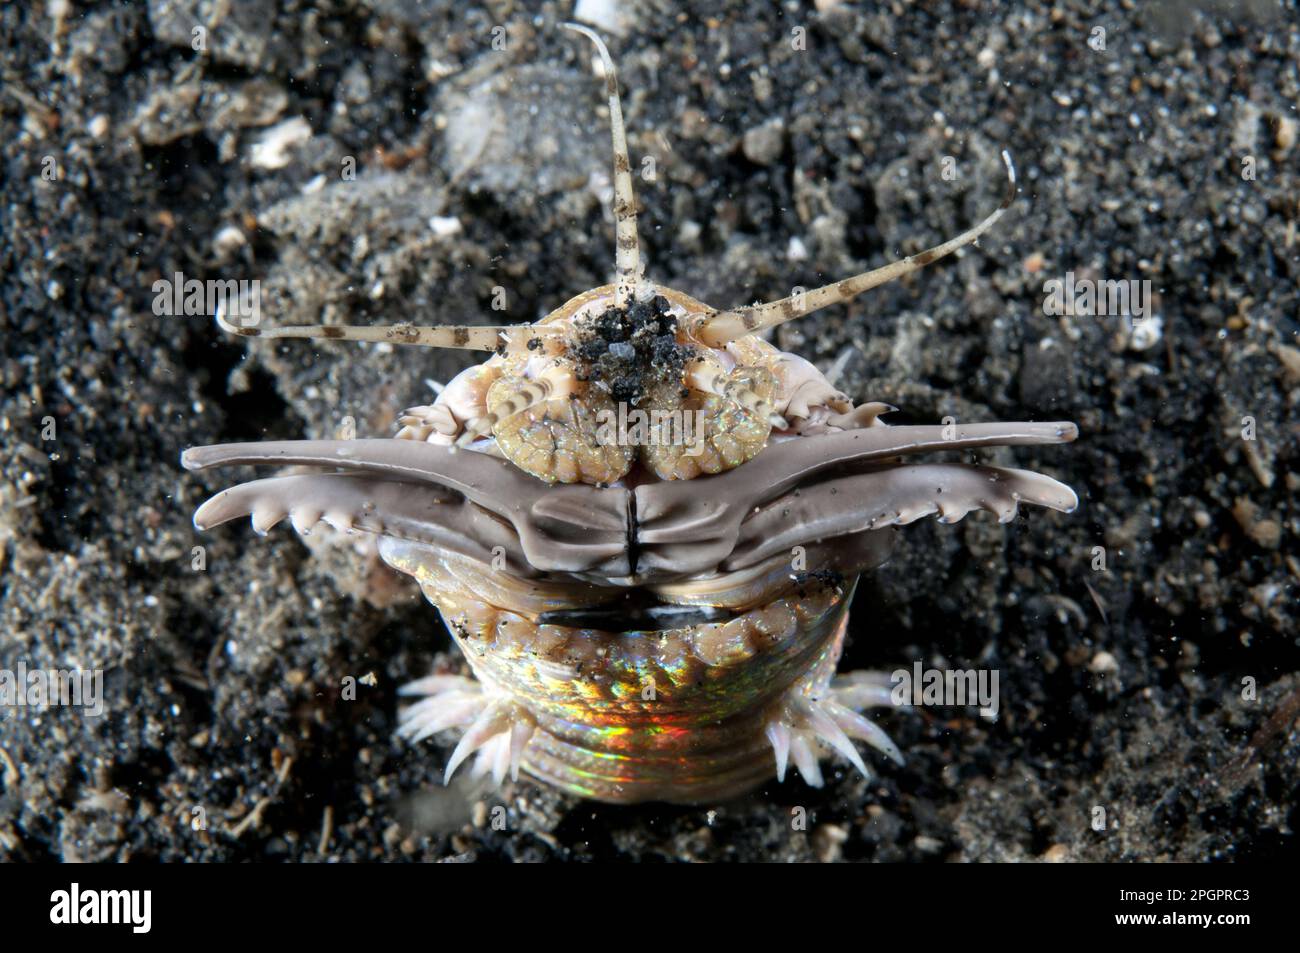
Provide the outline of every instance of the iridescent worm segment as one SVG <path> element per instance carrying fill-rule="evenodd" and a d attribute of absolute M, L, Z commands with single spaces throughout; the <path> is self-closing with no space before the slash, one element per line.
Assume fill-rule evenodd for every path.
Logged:
<path fill-rule="evenodd" d="M 1069 513 L 1078 503 L 1070 488 L 1037 472 L 968 464 L 906 462 L 923 452 L 1070 442 L 1078 433 L 1073 423 L 990 423 L 959 426 L 888 426 L 879 417 L 894 408 L 873 402 L 855 405 L 806 360 L 770 345 L 758 333 L 859 294 L 973 242 L 996 222 L 1016 196 L 1014 169 L 1003 152 L 1010 183 L 1002 205 L 973 229 L 918 255 L 779 302 L 720 311 L 644 277 L 625 133 L 614 66 L 600 38 L 582 26 L 566 25 L 595 43 L 606 79 L 614 152 L 615 282 L 580 294 L 534 325 L 237 328 L 217 315 L 225 331 L 252 337 L 363 340 L 496 352 L 451 380 L 432 405 L 407 409 L 395 438 L 251 443 L 191 448 L 182 458 L 189 470 L 240 464 L 294 465 L 318 470 L 239 484 L 204 503 L 193 518 L 201 530 L 247 514 L 262 534 L 285 517 L 304 535 L 322 522 L 343 532 L 371 534 L 385 563 L 415 578 L 459 644 L 472 675 L 433 675 L 402 689 L 417 700 L 402 712 L 400 732 L 414 742 L 446 730 L 460 735 L 444 776 L 474 754 L 473 772 L 502 781 L 520 771 L 575 794 L 607 801 L 712 802 L 752 790 L 793 762 L 806 782 L 821 785 L 820 761 L 834 751 L 867 774 L 855 739 L 898 761 L 898 749 L 863 710 L 890 705 L 890 684 L 881 674 L 836 672 L 856 578 L 888 557 L 894 527 L 931 515 L 950 523 L 979 508 L 1011 521 L 1023 501 Z M 658 426 L 608 429 L 633 411 L 657 421 L 689 420 L 688 439 L 666 439 Z"/>

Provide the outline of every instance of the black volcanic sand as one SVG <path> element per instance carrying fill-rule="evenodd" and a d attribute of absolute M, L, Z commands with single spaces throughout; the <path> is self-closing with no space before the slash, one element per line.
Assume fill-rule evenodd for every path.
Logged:
<path fill-rule="evenodd" d="M 555 27 L 571 5 L 239 0 L 195 52 L 190 39 L 211 5 L 195 0 L 149 2 L 3 5 L 0 429 L 0 667 L 102 667 L 109 714 L 95 719 L 69 709 L 0 712 L 0 856 L 17 860 L 460 859 L 1253 860 L 1284 852 L 1296 826 L 1297 615 L 1300 356 L 1297 283 L 1299 32 L 1291 4 L 1149 3 L 1111 11 L 1083 3 L 990 8 L 973 2 L 913 5 L 705 3 L 676 18 L 667 4 L 635 4 L 622 37 L 604 29 L 620 69 L 640 198 L 643 251 L 654 279 L 719 306 L 776 298 L 878 265 L 957 233 L 995 207 L 1005 183 L 997 152 L 1009 148 L 1022 176 L 1019 200 L 980 247 L 779 331 L 775 342 L 829 368 L 852 398 L 897 404 L 893 422 L 1070 419 L 1081 427 L 1076 445 L 991 452 L 984 459 L 1047 471 L 1077 488 L 1083 504 L 1072 516 L 1034 509 L 1004 527 L 986 514 L 901 528 L 895 560 L 859 586 L 845 667 L 898 668 L 915 664 L 998 670 L 1002 710 L 994 723 L 963 707 L 879 716 L 909 757 L 866 782 L 837 761 L 820 791 L 792 777 L 739 802 L 692 808 L 600 806 L 518 782 L 497 793 L 441 782 L 446 740 L 411 747 L 393 738 L 400 683 L 460 663 L 434 611 L 361 551 L 279 527 L 261 539 L 243 522 L 200 534 L 189 523 L 195 506 L 240 473 L 187 475 L 177 461 L 187 445 L 281 437 L 378 436 L 471 358 L 413 348 L 222 338 L 209 315 L 155 315 L 153 282 L 171 277 L 262 280 L 267 323 L 530 321 L 612 275 L 608 125 L 588 43 Z M 1153 315 L 1132 332 L 1122 317 L 1045 315 L 1043 283 L 1065 277 L 1150 282 Z"/>

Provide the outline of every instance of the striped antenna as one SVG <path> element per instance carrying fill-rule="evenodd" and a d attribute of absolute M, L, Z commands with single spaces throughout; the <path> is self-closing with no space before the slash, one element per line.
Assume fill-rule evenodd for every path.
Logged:
<path fill-rule="evenodd" d="M 788 298 L 757 306 L 717 312 L 698 321 L 693 328 L 694 335 L 700 342 L 713 347 L 720 347 L 731 341 L 796 319 L 831 305 L 847 302 L 866 291 L 915 271 L 975 241 L 996 223 L 1013 202 L 1017 194 L 1016 173 L 1009 153 L 1004 150 L 1001 154 L 1008 176 L 1008 187 L 1004 199 L 995 211 L 973 228 L 950 240 L 919 253 L 862 274 Z"/>
<path fill-rule="evenodd" d="M 378 342 L 394 344 L 487 351 L 496 351 L 503 348 L 513 351 L 525 347 L 530 340 L 560 333 L 561 328 L 547 325 L 467 326 L 454 325 L 432 326 L 416 326 L 407 324 L 372 326 L 340 325 L 314 325 L 273 327 L 241 326 L 230 323 L 219 308 L 215 319 L 222 330 L 235 335 L 268 339 L 296 338 Z"/>
<path fill-rule="evenodd" d="M 603 65 L 610 116 L 614 163 L 614 186 L 613 213 L 616 225 L 616 298 L 618 305 L 624 307 L 632 302 L 641 279 L 641 269 L 635 196 L 633 188 L 626 134 L 614 63 L 605 45 L 596 33 L 584 26 L 572 23 L 562 23 L 562 27 L 585 36 L 595 45 Z"/>

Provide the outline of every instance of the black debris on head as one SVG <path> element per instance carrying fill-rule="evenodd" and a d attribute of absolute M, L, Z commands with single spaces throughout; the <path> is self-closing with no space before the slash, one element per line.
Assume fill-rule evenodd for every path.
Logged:
<path fill-rule="evenodd" d="M 677 342 L 677 319 L 670 313 L 667 299 L 657 295 L 646 302 L 637 301 L 625 309 L 611 307 L 578 323 L 576 327 L 576 342 L 569 352 L 577 363 L 576 373 L 577 379 L 593 382 L 606 389 L 615 401 L 635 406 L 667 385 L 679 390 L 686 363 L 693 355 L 693 347 Z"/>

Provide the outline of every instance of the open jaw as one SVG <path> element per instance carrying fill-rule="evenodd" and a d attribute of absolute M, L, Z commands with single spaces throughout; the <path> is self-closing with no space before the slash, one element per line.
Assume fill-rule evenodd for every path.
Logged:
<path fill-rule="evenodd" d="M 1001 522 L 1013 518 L 1021 501 L 1069 512 L 1078 504 L 1073 490 L 1051 478 L 1031 471 L 960 464 L 904 464 L 897 459 L 919 453 L 1069 442 L 1078 437 L 1075 424 L 1055 422 L 974 424 L 962 426 L 875 426 L 790 440 L 772 446 L 741 468 L 693 480 L 644 484 L 634 488 L 544 484 L 496 457 L 413 440 L 287 441 L 205 446 L 185 450 L 181 463 L 191 471 L 242 464 L 313 467 L 331 472 L 284 476 L 241 484 L 211 497 L 195 514 L 195 525 L 202 530 L 248 514 L 261 533 L 287 517 L 300 532 L 323 520 L 338 529 L 409 539 L 481 556 L 499 549 L 509 571 L 528 578 L 554 572 L 600 583 L 684 579 L 749 565 L 774 548 L 771 537 L 794 545 L 909 522 L 931 513 L 950 523 L 979 508 L 995 513 Z"/>
<path fill-rule="evenodd" d="M 1078 500 L 1064 484 L 1030 471 L 950 463 L 902 463 L 917 452 L 1070 442 L 1076 429 L 1067 423 L 998 423 L 953 428 L 879 425 L 776 443 L 744 466 L 715 476 L 629 487 L 547 486 L 492 456 L 409 440 L 300 441 L 193 448 L 182 459 L 190 470 L 237 464 L 300 465 L 323 471 L 251 481 L 218 493 L 194 514 L 201 530 L 247 514 L 261 533 L 287 518 L 303 534 L 322 521 L 338 530 L 374 534 L 385 562 L 414 578 L 439 610 L 477 678 L 440 674 L 406 687 L 417 701 L 403 713 L 401 733 L 416 740 L 447 729 L 461 734 L 445 776 L 473 754 L 473 771 L 500 779 L 523 771 L 577 794 L 612 801 L 714 801 L 752 789 L 793 763 L 808 783 L 821 783 L 819 760 L 830 749 L 866 773 L 855 739 L 895 758 L 898 750 L 860 711 L 889 703 L 888 684 L 866 673 L 835 676 L 854 582 L 888 556 L 890 528 L 932 515 L 949 522 L 981 508 L 1007 522 L 1022 501 L 1070 512 Z"/>

